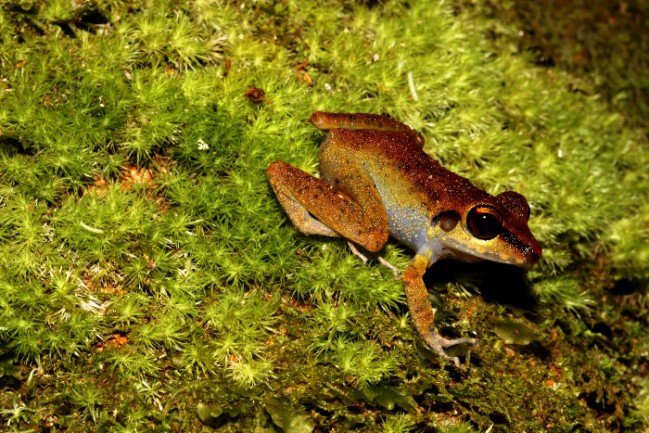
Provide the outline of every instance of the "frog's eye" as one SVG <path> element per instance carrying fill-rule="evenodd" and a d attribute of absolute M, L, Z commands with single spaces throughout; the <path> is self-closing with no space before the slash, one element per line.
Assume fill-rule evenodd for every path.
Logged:
<path fill-rule="evenodd" d="M 494 207 L 483 205 L 479 205 L 470 210 L 467 217 L 467 225 L 471 233 L 476 237 L 483 240 L 489 240 L 494 238 L 500 234 L 502 230 L 502 219 L 498 211 Z"/>

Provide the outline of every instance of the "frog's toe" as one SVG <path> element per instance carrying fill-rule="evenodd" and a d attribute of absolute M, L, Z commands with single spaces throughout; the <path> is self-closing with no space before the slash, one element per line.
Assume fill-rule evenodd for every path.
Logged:
<path fill-rule="evenodd" d="M 477 339 L 473 338 L 465 338 L 447 339 L 443 337 L 439 336 L 440 340 L 441 338 L 441 343 L 442 347 L 451 347 L 460 344 L 469 344 L 473 345 L 477 344 Z"/>
<path fill-rule="evenodd" d="M 389 269 L 393 272 L 394 277 L 395 281 L 400 279 L 400 273 L 398 269 L 398 268 L 381 256 L 378 256 L 378 261 L 384 266 Z"/>
<path fill-rule="evenodd" d="M 358 250 L 354 244 L 350 241 L 347 242 L 347 243 L 352 253 L 361 259 L 363 266 L 367 265 L 368 261 L 368 258 Z"/>
<path fill-rule="evenodd" d="M 445 360 L 452 361 L 456 367 L 461 367 L 461 365 L 459 357 L 451 357 L 443 350 L 446 348 L 461 344 L 469 344 L 473 345 L 477 344 L 477 340 L 473 338 L 463 338 L 449 339 L 445 338 L 438 333 L 434 328 L 431 332 L 431 338 L 427 341 L 432 350 Z"/>

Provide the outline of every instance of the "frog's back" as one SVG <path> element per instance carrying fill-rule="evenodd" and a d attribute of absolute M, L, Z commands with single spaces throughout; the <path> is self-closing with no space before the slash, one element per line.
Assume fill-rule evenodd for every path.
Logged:
<path fill-rule="evenodd" d="M 384 198 L 389 200 L 391 191 L 398 196 L 402 205 L 407 205 L 407 201 L 414 203 L 426 202 L 428 208 L 435 207 L 445 208 L 459 196 L 474 200 L 489 199 L 490 195 L 476 187 L 467 179 L 447 170 L 422 150 L 420 136 L 413 131 L 401 131 L 332 129 L 321 147 L 321 161 L 325 159 L 344 162 L 354 159 L 372 178 Z"/>

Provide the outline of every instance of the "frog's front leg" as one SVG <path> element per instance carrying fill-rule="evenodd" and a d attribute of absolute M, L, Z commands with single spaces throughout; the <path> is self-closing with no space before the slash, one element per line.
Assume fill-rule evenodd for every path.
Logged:
<path fill-rule="evenodd" d="M 460 367 L 460 361 L 458 357 L 451 357 L 445 353 L 444 348 L 466 343 L 471 344 L 475 344 L 476 340 L 472 338 L 447 339 L 441 336 L 436 329 L 434 323 L 434 311 L 432 307 L 426 287 L 423 280 L 423 276 L 429 265 L 430 258 L 418 253 L 409 265 L 402 275 L 409 311 L 416 329 L 418 333 L 431 349 L 445 359 L 453 361 L 456 366 Z"/>

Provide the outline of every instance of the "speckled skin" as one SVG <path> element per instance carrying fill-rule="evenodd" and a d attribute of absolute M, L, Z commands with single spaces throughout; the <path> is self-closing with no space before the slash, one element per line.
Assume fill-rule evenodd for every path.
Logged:
<path fill-rule="evenodd" d="M 529 207 L 524 197 L 510 190 L 494 197 L 473 185 L 468 180 L 445 169 L 422 150 L 424 140 L 418 133 L 402 123 L 381 115 L 328 113 L 316 112 L 310 119 L 315 126 L 329 132 L 320 149 L 320 168 L 323 178 L 318 179 L 282 161 L 272 162 L 267 171 L 270 183 L 292 222 L 302 233 L 344 237 L 373 253 L 384 247 L 389 235 L 413 249 L 417 255 L 402 274 L 410 313 L 418 333 L 435 352 L 459 365 L 459 359 L 448 357 L 442 348 L 461 343 L 475 343 L 471 338 L 448 340 L 440 336 L 434 326 L 434 314 L 423 280 L 423 275 L 428 267 L 439 259 L 449 257 L 465 261 L 488 260 L 522 266 L 534 264 L 541 255 L 541 247 L 528 228 Z M 499 222 L 497 235 L 487 240 L 476 237 L 469 226 L 470 211 L 477 207 L 496 215 Z"/>

